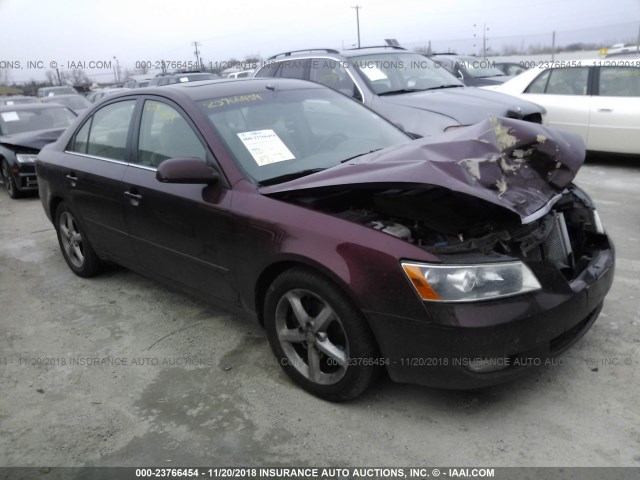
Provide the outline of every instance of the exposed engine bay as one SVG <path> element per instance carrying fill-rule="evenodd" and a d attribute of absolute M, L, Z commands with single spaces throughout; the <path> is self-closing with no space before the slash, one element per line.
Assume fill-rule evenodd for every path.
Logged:
<path fill-rule="evenodd" d="M 462 254 L 490 256 L 497 261 L 506 256 L 519 258 L 526 261 L 551 262 L 569 277 L 587 263 L 603 238 L 601 225 L 588 196 L 572 184 L 547 214 L 525 225 L 519 216 L 499 206 L 471 196 L 454 192 L 441 187 L 425 186 L 407 189 L 367 189 L 290 192 L 278 195 L 280 199 L 342 218 L 407 241 L 443 258 L 455 254 L 457 258 Z"/>

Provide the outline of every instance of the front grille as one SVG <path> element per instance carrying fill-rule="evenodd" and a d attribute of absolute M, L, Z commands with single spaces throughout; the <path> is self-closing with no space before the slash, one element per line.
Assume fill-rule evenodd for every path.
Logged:
<path fill-rule="evenodd" d="M 572 251 L 565 220 L 563 213 L 554 212 L 551 213 L 554 215 L 554 224 L 550 233 L 542 246 L 544 258 L 558 264 L 568 267 L 572 266 Z"/>
<path fill-rule="evenodd" d="M 543 261 L 552 263 L 556 265 L 560 268 L 565 268 L 573 266 L 573 253 L 564 216 L 561 212 L 552 211 L 548 214 L 551 218 L 551 227 L 546 236 L 537 246 L 524 251 L 526 258 L 531 261 L 538 262 Z M 549 222 L 548 218 L 545 222 Z"/>

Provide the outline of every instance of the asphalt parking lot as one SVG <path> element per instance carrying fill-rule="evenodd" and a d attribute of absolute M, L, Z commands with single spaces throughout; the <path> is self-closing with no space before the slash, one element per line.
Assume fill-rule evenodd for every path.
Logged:
<path fill-rule="evenodd" d="M 640 215 L 637 202 L 640 183 L 640 161 L 590 160 L 576 179 L 595 199 L 603 222 L 617 245 L 617 273 L 600 318 L 590 332 L 556 365 L 542 368 L 517 382 L 477 391 L 458 392 L 395 384 L 384 379 L 356 401 L 344 404 L 325 403 L 294 386 L 275 363 L 261 327 L 171 290 L 127 270 L 115 269 L 93 280 L 73 276 L 60 253 L 52 225 L 47 220 L 38 197 L 12 201 L 3 190 L 0 196 L 0 466 L 266 466 L 629 466 L 640 466 L 640 279 Z"/>

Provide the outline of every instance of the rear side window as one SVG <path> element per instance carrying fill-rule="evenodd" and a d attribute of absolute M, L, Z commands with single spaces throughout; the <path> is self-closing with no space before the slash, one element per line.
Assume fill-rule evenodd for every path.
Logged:
<path fill-rule="evenodd" d="M 128 100 L 107 105 L 96 112 L 77 132 L 72 143 L 71 151 L 115 160 L 126 161 L 126 152 L 127 138 L 136 101 Z"/>
<path fill-rule="evenodd" d="M 279 62 L 275 62 L 271 61 L 266 64 L 257 72 L 255 76 L 258 77 L 274 77 L 279 65 Z"/>
<path fill-rule="evenodd" d="M 348 96 L 355 97 L 359 97 L 358 91 L 354 82 L 349 75 L 346 69 L 340 61 L 329 59 L 315 59 L 311 66 L 310 76 L 310 80 L 324 85 L 340 92 Z"/>
<path fill-rule="evenodd" d="M 601 67 L 599 81 L 599 96 L 625 97 L 640 97 L 640 68 L 628 67 Z"/>
<path fill-rule="evenodd" d="M 162 102 L 147 100 L 144 105 L 139 136 L 137 160 L 139 164 L 152 167 L 156 167 L 163 161 L 170 158 L 197 158 L 206 159 L 206 151 L 196 134 L 182 115 L 174 108 Z"/>
<path fill-rule="evenodd" d="M 545 71 L 532 82 L 524 93 L 541 94 L 568 95 L 586 95 L 588 82 L 588 68 L 559 68 Z"/>
<path fill-rule="evenodd" d="M 292 60 L 285 60 L 280 63 L 280 69 L 278 72 L 278 77 L 298 79 L 305 79 L 306 75 L 305 74 L 309 67 L 310 61 L 309 59 L 294 59 Z"/>

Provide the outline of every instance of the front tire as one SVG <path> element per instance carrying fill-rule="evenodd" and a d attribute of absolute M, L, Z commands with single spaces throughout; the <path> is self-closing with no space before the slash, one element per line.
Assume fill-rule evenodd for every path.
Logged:
<path fill-rule="evenodd" d="M 295 268 L 280 275 L 270 286 L 266 296 L 264 314 L 266 331 L 271 348 L 279 363 L 288 376 L 304 389 L 321 398 L 332 401 L 342 401 L 355 398 L 367 389 L 373 381 L 379 369 L 375 364 L 377 350 L 375 340 L 361 312 L 339 288 L 325 277 L 305 268 Z"/>
<path fill-rule="evenodd" d="M 77 275 L 83 277 L 91 277 L 96 275 L 102 271 L 104 265 L 93 249 L 87 237 L 85 232 L 74 214 L 64 202 L 58 205 L 55 216 L 55 226 L 59 244 L 65 260 L 71 270 Z"/>
<path fill-rule="evenodd" d="M 3 181 L 5 185 L 7 192 L 12 199 L 17 199 L 21 197 L 21 193 L 17 186 L 9 167 L 8 163 L 5 159 L 2 163 L 2 171 Z"/>

